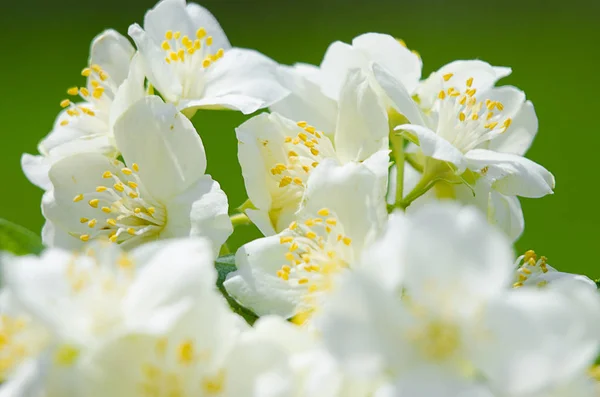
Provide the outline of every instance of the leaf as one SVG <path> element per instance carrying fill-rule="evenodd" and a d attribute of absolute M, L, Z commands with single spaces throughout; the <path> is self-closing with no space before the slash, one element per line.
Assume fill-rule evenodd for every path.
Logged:
<path fill-rule="evenodd" d="M 16 255 L 38 254 L 42 251 L 44 247 L 39 236 L 23 227 L 8 221 L 0 218 L 0 251 L 7 251 Z"/>
<path fill-rule="evenodd" d="M 258 319 L 258 316 L 248 309 L 242 306 L 230 296 L 224 288 L 223 284 L 226 279 L 228 274 L 236 270 L 235 261 L 235 254 L 229 254 L 218 258 L 215 262 L 215 266 L 218 272 L 217 287 L 226 299 L 233 311 L 241 316 L 251 325 Z"/>

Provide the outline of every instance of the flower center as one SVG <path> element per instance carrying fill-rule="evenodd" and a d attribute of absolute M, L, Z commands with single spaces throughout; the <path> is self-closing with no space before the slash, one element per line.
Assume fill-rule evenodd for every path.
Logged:
<path fill-rule="evenodd" d="M 288 282 L 291 287 L 305 289 L 306 295 L 303 310 L 312 311 L 316 305 L 315 297 L 318 293 L 326 291 L 331 288 L 333 277 L 348 267 L 348 263 L 353 260 L 352 242 L 351 238 L 345 235 L 343 227 L 336 217 L 326 207 L 318 211 L 318 216 L 306 219 L 300 223 L 293 221 L 281 235 L 279 243 L 288 247 L 288 252 L 284 255 L 287 262 L 276 273 L 279 278 Z"/>
<path fill-rule="evenodd" d="M 71 118 L 82 117 L 93 117 L 98 116 L 97 112 L 101 113 L 101 120 L 108 119 L 108 111 L 118 88 L 114 82 L 106 72 L 98 64 L 92 64 L 81 72 L 82 76 L 87 77 L 88 80 L 87 87 L 79 87 L 75 86 L 68 89 L 67 92 L 71 97 L 79 97 L 85 101 L 93 105 L 93 109 L 85 105 L 73 103 L 71 99 L 63 99 L 60 104 L 62 108 L 66 109 L 66 113 L 69 117 L 63 118 L 60 122 L 61 127 L 69 124 Z"/>
<path fill-rule="evenodd" d="M 19 364 L 36 352 L 35 346 L 32 346 L 27 337 L 29 322 L 27 318 L 20 316 L 11 316 L 3 314 L 0 317 L 0 381 L 5 381 L 10 375 L 12 371 L 17 368 Z"/>
<path fill-rule="evenodd" d="M 194 395 L 217 395 L 223 392 L 226 374 L 223 369 L 212 373 L 203 374 L 200 366 L 208 364 L 211 358 L 210 351 L 198 351 L 193 340 L 189 339 L 184 339 L 174 343 L 167 338 L 160 338 L 156 343 L 153 353 L 148 361 L 142 364 L 140 369 L 141 377 L 139 388 L 142 396 L 162 397 L 173 396 L 184 397 Z M 193 386 L 189 384 L 188 379 L 194 380 Z M 196 382 L 200 376 L 200 381 Z"/>
<path fill-rule="evenodd" d="M 411 333 L 410 337 L 424 357 L 433 361 L 443 361 L 453 356 L 459 349 L 461 342 L 459 328 L 452 324 L 443 321 L 433 320 L 425 323 L 423 326 Z"/>
<path fill-rule="evenodd" d="M 224 49 L 220 48 L 216 52 L 212 53 L 210 48 L 213 44 L 213 40 L 212 36 L 208 36 L 205 28 L 198 28 L 195 39 L 183 34 L 179 31 L 168 30 L 165 34 L 165 40 L 160 44 L 166 55 L 165 58 L 166 63 L 171 65 L 183 86 L 182 97 L 186 98 L 197 97 L 201 95 L 204 88 L 203 79 L 198 78 L 198 73 L 207 68 L 212 64 L 224 56 Z"/>
<path fill-rule="evenodd" d="M 331 142 L 325 135 L 303 121 L 296 123 L 299 128 L 296 135 L 289 136 L 285 136 L 283 145 L 288 160 L 284 163 L 276 163 L 269 171 L 271 177 L 276 183 L 278 188 L 274 193 L 274 202 L 279 203 L 278 208 L 273 209 L 274 214 L 270 214 L 272 223 L 276 226 L 276 222 L 273 218 L 277 216 L 277 211 L 284 207 L 291 206 L 296 207 L 302 197 L 304 191 L 305 185 L 311 171 L 318 166 L 320 161 L 328 157 L 336 157 Z"/>
<path fill-rule="evenodd" d="M 135 239 L 149 238 L 158 235 L 162 230 L 166 222 L 166 209 L 148 194 L 137 174 L 139 166 L 134 162 L 131 169 L 124 166 L 117 174 L 107 170 L 102 174 L 102 178 L 113 182 L 112 186 L 98 185 L 94 192 L 84 192 L 74 197 L 73 202 L 82 202 L 86 199 L 89 206 L 97 210 L 97 216 L 91 219 L 83 217 L 79 219 L 80 223 L 88 226 L 89 230 L 83 233 L 69 233 L 83 241 L 107 236 L 111 242 L 120 243 L 128 242 L 133 243 Z"/>
<path fill-rule="evenodd" d="M 504 106 L 500 101 L 493 101 L 489 99 L 478 101 L 475 95 L 477 90 L 473 87 L 473 76 L 466 80 L 466 88 L 462 92 L 454 87 L 439 91 L 438 98 L 440 104 L 438 126 L 438 134 L 463 152 L 467 152 L 505 132 L 512 123 L 512 119 L 503 116 Z M 448 81 L 454 76 L 450 73 L 443 76 L 444 81 Z"/>
<path fill-rule="evenodd" d="M 515 265 L 519 266 L 516 272 L 516 280 L 512 287 L 517 288 L 521 287 L 531 278 L 548 272 L 547 259 L 545 256 L 538 257 L 536 253 L 532 250 L 528 250 L 523 256 L 518 257 Z M 543 287 L 548 282 L 542 280 L 535 284 L 537 287 Z"/>

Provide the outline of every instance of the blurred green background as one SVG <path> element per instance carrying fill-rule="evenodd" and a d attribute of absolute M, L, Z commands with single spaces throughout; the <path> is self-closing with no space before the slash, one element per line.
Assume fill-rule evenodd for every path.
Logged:
<path fill-rule="evenodd" d="M 600 213 L 597 208 L 599 190 L 595 175 L 600 141 L 600 126 L 595 117 L 600 113 L 599 87 L 600 7 L 598 2 L 573 0 L 568 2 L 513 0 L 482 2 L 453 0 L 393 1 L 371 0 L 274 1 L 208 0 L 200 3 L 212 11 L 220 21 L 234 46 L 254 48 L 282 63 L 306 62 L 319 64 L 329 43 L 336 40 L 349 41 L 358 34 L 371 31 L 388 33 L 405 40 L 410 48 L 419 50 L 424 62 L 424 75 L 455 59 L 483 59 L 493 64 L 513 67 L 513 75 L 501 82 L 521 87 L 534 103 L 540 120 L 540 131 L 528 156 L 554 172 L 557 182 L 555 195 L 536 200 L 522 199 L 526 222 L 525 234 L 517 244 L 517 251 L 532 249 L 549 258 L 551 264 L 561 269 L 600 277 L 600 266 L 587 257 L 599 246 L 597 227 L 600 223 Z M 25 2 L 5 2 L 0 7 L 2 62 L 0 107 L 2 136 L 0 216 L 38 232 L 44 222 L 39 207 L 42 192 L 27 181 L 20 170 L 20 157 L 23 152 L 36 153 L 36 143 L 50 130 L 67 87 L 84 83 L 79 71 L 86 65 L 90 40 L 105 28 L 112 27 L 125 34 L 130 23 L 143 21 L 144 11 L 155 3 L 145 0 L 61 1 L 32 0 Z M 223 111 L 202 111 L 193 118 L 207 149 L 209 171 L 228 194 L 232 209 L 246 199 L 236 153 L 235 127 L 246 119 L 240 114 Z M 248 225 L 234 234 L 233 245 L 259 233 Z"/>

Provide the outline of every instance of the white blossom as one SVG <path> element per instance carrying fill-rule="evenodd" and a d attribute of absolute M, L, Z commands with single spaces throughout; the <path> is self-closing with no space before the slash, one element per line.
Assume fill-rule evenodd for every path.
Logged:
<path fill-rule="evenodd" d="M 123 155 L 124 163 L 95 153 L 83 153 L 67 157 L 52 165 L 49 174 L 54 188 L 44 194 L 42 205 L 43 213 L 47 220 L 43 233 L 44 242 L 50 246 L 77 247 L 89 240 L 104 238 L 129 248 L 150 241 L 169 237 L 203 236 L 212 241 L 216 253 L 231 233 L 232 226 L 228 216 L 227 198 L 217 183 L 209 175 L 205 175 L 206 159 L 203 145 L 191 122 L 175 109 L 172 104 L 165 104 L 155 95 L 141 100 L 127 110 L 115 125 L 115 139 Z"/>

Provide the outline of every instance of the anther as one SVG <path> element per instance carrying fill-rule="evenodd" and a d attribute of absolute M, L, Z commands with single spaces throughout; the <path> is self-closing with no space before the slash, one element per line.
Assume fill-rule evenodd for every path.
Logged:
<path fill-rule="evenodd" d="M 321 209 L 317 212 L 318 214 L 319 215 L 324 217 L 329 215 L 329 210 L 327 208 L 323 208 Z"/>
<path fill-rule="evenodd" d="M 67 90 L 68 95 L 72 95 L 74 96 L 78 94 L 79 92 L 79 91 L 78 87 L 72 87 Z"/>
<path fill-rule="evenodd" d="M 89 240 L 90 236 L 87 234 L 83 234 L 79 236 L 80 240 L 86 242 Z"/>
<path fill-rule="evenodd" d="M 449 73 L 444 75 L 443 74 L 443 78 L 445 81 L 449 81 L 453 76 L 453 73 Z"/>
<path fill-rule="evenodd" d="M 72 102 L 68 99 L 65 99 L 61 101 L 60 104 L 61 107 L 64 108 L 68 107 L 71 103 Z"/>
<path fill-rule="evenodd" d="M 73 198 L 73 202 L 78 202 L 82 200 L 83 200 L 84 197 L 83 194 L 80 194 L 78 195 Z"/>
<path fill-rule="evenodd" d="M 111 178 L 113 176 L 111 172 L 109 171 L 105 171 L 102 175 L 103 178 L 106 179 Z"/>
<path fill-rule="evenodd" d="M 105 206 L 101 208 L 102 211 L 106 213 L 110 213 L 111 212 L 111 208 Z"/>
<path fill-rule="evenodd" d="M 88 203 L 91 207 L 96 208 L 97 208 L 99 203 L 99 199 L 92 199 L 91 201 L 90 199 Z"/>

